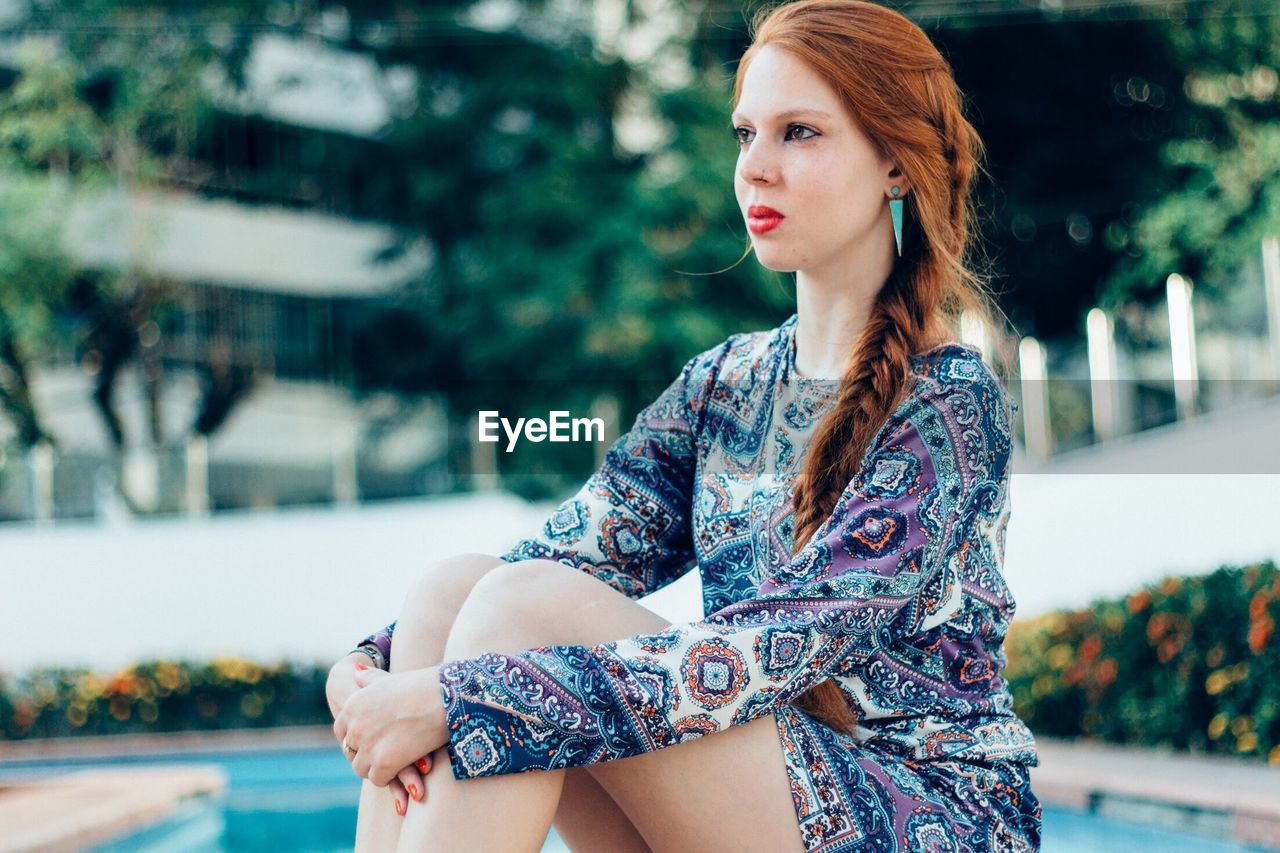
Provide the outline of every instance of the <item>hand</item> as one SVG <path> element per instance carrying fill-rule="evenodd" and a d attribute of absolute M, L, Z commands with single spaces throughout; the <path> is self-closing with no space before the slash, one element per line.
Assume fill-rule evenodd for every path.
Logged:
<path fill-rule="evenodd" d="M 330 670 L 326 685 L 326 696 L 332 715 L 336 719 L 351 696 L 361 689 L 361 684 L 356 681 L 356 673 L 366 670 L 382 672 L 371 666 L 369 657 L 361 652 L 353 652 L 336 663 Z M 427 753 L 413 764 L 401 770 L 388 786 L 392 794 L 397 815 L 404 816 L 407 812 L 408 801 L 411 797 L 420 802 L 425 800 L 426 789 L 423 777 L 432 767 L 432 757 Z M 344 756 L 350 760 L 351 756 L 344 751 Z"/>
<path fill-rule="evenodd" d="M 333 665 L 329 672 L 326 684 L 326 696 L 332 717 L 336 718 L 347 701 L 360 687 L 355 680 L 356 665 L 371 666 L 371 658 L 362 652 L 352 652 Z"/>
<path fill-rule="evenodd" d="M 354 771 L 379 786 L 386 786 L 397 778 L 401 768 L 411 768 L 420 757 L 427 756 L 449 741 L 438 676 L 437 666 L 389 674 L 375 669 L 356 670 L 355 679 L 361 689 L 349 698 L 335 720 L 334 732 L 340 743 L 355 750 L 355 754 L 347 753 Z"/>

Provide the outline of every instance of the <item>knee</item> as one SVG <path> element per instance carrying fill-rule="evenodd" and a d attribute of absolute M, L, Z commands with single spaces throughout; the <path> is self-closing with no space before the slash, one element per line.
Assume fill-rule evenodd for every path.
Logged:
<path fill-rule="evenodd" d="M 429 618 L 434 620 L 443 617 L 453 619 L 474 586 L 488 573 L 506 564 L 496 556 L 479 553 L 464 553 L 430 563 L 412 584 L 407 594 L 402 609 L 400 619 Z"/>
<path fill-rule="evenodd" d="M 528 560 L 499 566 L 488 572 L 476 582 L 456 616 L 449 636 L 446 656 L 467 657 L 493 651 L 515 651 L 543 642 L 548 635 L 548 621 L 556 612 L 555 599 L 559 595 L 557 581 L 572 573 L 564 565 L 546 560 Z"/>

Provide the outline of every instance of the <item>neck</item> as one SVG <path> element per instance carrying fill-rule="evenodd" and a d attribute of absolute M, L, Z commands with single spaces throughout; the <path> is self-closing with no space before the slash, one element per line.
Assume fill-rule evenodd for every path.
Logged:
<path fill-rule="evenodd" d="M 822 267 L 814 267 L 798 270 L 796 276 L 797 308 L 797 324 L 795 332 L 795 368 L 801 376 L 835 380 L 842 376 L 855 344 L 870 316 L 876 296 L 890 275 L 895 261 L 891 232 L 885 228 L 890 240 L 869 239 L 839 259 Z"/>

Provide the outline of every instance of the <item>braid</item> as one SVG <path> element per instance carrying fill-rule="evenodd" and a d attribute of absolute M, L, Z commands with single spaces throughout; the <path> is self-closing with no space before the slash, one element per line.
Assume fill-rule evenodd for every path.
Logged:
<path fill-rule="evenodd" d="M 831 515 L 841 494 L 857 473 L 877 431 L 909 391 L 910 356 L 919 349 L 927 315 L 917 299 L 907 297 L 895 271 L 878 296 L 857 344 L 852 362 L 842 381 L 835 405 L 819 425 L 794 490 L 795 524 L 795 553 L 799 552 L 826 518 Z M 851 731 L 856 719 L 834 680 L 824 681 L 797 697 L 796 706 L 840 730 Z"/>

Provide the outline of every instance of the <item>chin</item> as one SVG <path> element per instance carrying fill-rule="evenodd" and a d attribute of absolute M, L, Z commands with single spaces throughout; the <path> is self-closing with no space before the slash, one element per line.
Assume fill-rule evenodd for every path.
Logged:
<path fill-rule="evenodd" d="M 767 248 L 762 252 L 758 246 L 753 251 L 758 263 L 765 268 L 777 272 L 791 273 L 799 270 L 799 265 L 794 258 L 788 257 L 785 253 Z"/>

